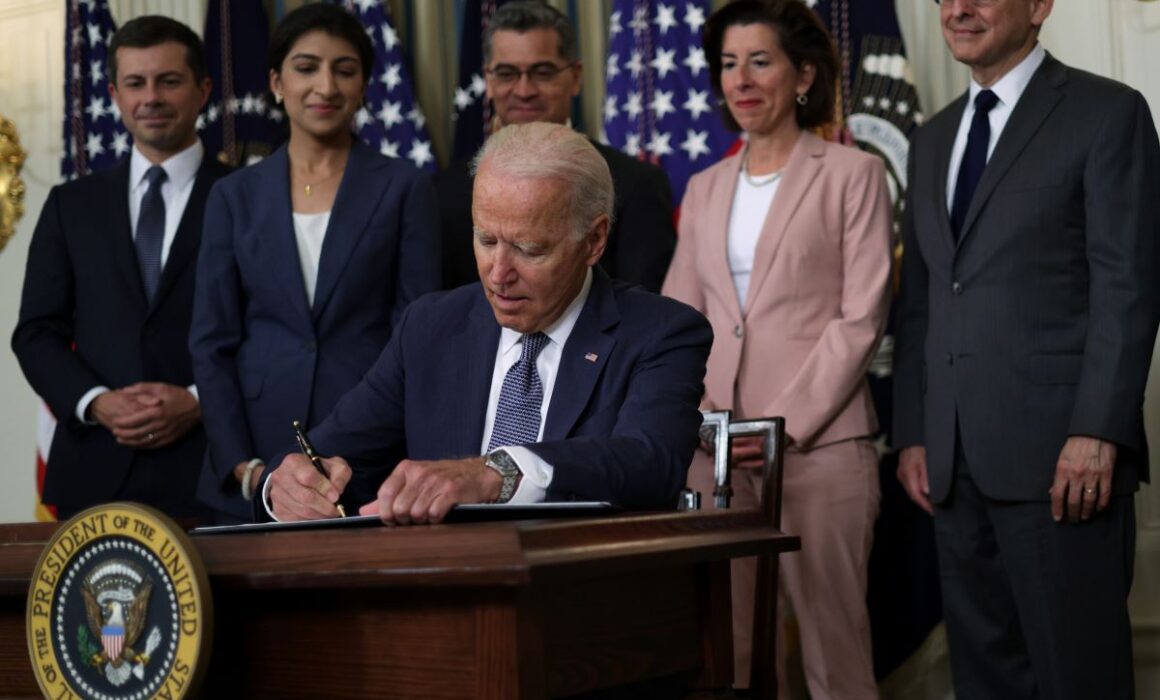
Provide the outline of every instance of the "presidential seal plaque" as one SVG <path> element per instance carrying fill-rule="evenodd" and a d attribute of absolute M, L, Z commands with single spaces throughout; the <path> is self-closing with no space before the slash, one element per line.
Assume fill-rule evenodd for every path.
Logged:
<path fill-rule="evenodd" d="M 212 637 L 212 604 L 208 581 L 198 553 L 184 532 L 170 519 L 154 509 L 134 503 L 115 503 L 88 509 L 64 523 L 44 549 L 34 570 L 26 610 L 28 648 L 36 680 L 46 697 L 109 700 L 143 700 L 147 698 L 183 698 L 195 692 L 209 660 L 209 643 Z"/>

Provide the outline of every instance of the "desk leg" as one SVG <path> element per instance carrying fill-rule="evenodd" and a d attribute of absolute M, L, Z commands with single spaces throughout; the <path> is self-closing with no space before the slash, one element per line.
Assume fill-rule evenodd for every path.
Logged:
<path fill-rule="evenodd" d="M 776 700 L 778 693 L 775 662 L 777 622 L 776 617 L 777 601 L 778 559 L 777 554 L 758 556 L 757 568 L 752 660 L 750 672 L 751 697 L 761 700 Z"/>

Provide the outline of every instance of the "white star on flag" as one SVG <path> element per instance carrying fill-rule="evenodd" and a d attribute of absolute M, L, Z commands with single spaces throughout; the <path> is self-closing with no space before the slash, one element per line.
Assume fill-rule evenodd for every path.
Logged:
<path fill-rule="evenodd" d="M 609 35 L 609 39 L 613 38 L 622 31 L 620 20 L 621 20 L 621 11 L 615 11 L 610 15 Z"/>
<path fill-rule="evenodd" d="M 242 100 L 242 112 L 246 114 L 251 114 L 255 112 L 256 106 L 255 100 L 252 94 L 247 93 Z"/>
<path fill-rule="evenodd" d="M 708 104 L 708 91 L 689 90 L 687 100 L 683 103 L 682 107 L 689 112 L 694 120 L 699 119 L 702 114 L 712 111 L 712 107 Z"/>
<path fill-rule="evenodd" d="M 412 122 L 416 129 L 421 129 L 425 124 L 425 118 L 420 109 L 416 106 L 407 113 L 406 118 Z"/>
<path fill-rule="evenodd" d="M 710 152 L 707 142 L 708 132 L 704 131 L 697 132 L 689 128 L 685 141 L 681 143 L 680 148 L 686 152 L 691 161 L 695 161 L 702 155 L 708 155 Z"/>
<path fill-rule="evenodd" d="M 385 123 L 387 128 L 389 129 L 396 124 L 400 124 L 404 121 L 401 111 L 402 105 L 397 102 L 385 101 L 381 109 L 377 115 L 379 119 Z"/>
<path fill-rule="evenodd" d="M 899 114 L 904 115 L 909 111 L 909 104 L 904 100 L 900 101 L 896 104 L 896 109 Z"/>
<path fill-rule="evenodd" d="M 633 119 L 636 119 L 643 111 L 642 99 L 640 94 L 635 92 L 629 92 L 624 108 L 625 112 Z"/>
<path fill-rule="evenodd" d="M 640 155 L 640 135 L 635 133 L 631 133 L 626 136 L 625 145 L 623 149 L 625 153 L 636 158 Z"/>
<path fill-rule="evenodd" d="M 390 51 L 399 43 L 396 32 L 390 24 L 383 24 L 381 28 L 384 39 L 384 43 L 386 50 Z M 379 0 L 375 0 L 376 4 Z"/>
<path fill-rule="evenodd" d="M 655 21 L 654 20 L 662 35 L 666 34 L 668 30 L 676 26 L 678 23 L 675 16 L 675 7 L 662 4 L 658 5 Z"/>
<path fill-rule="evenodd" d="M 634 34 L 646 33 L 648 30 L 648 20 L 647 16 L 648 10 L 644 7 L 637 7 L 634 12 L 634 16 L 629 25 L 633 30 Z"/>
<path fill-rule="evenodd" d="M 355 113 L 355 121 L 358 129 L 362 128 L 373 121 L 373 119 L 366 107 L 362 107 Z"/>
<path fill-rule="evenodd" d="M 399 158 L 398 148 L 397 144 L 393 143 L 387 139 L 382 139 L 380 146 L 380 153 L 386 156 L 395 158 Z"/>
<path fill-rule="evenodd" d="M 648 151 L 657 157 L 670 155 L 674 152 L 669 144 L 670 134 L 656 130 L 647 146 Z"/>
<path fill-rule="evenodd" d="M 486 83 L 479 73 L 472 76 L 470 90 L 474 96 L 479 97 L 485 94 L 486 90 Z"/>
<path fill-rule="evenodd" d="M 93 85 L 95 86 L 99 85 L 105 79 L 105 73 L 103 63 L 99 60 L 95 60 L 90 62 L 90 78 Z"/>
<path fill-rule="evenodd" d="M 106 111 L 104 107 L 104 101 L 99 97 L 93 96 L 85 112 L 90 115 L 90 120 L 94 122 L 106 114 Z"/>
<path fill-rule="evenodd" d="M 702 48 L 690 45 L 687 57 L 682 61 L 683 65 L 687 67 L 693 76 L 699 76 L 701 70 L 709 67 Z"/>
<path fill-rule="evenodd" d="M 684 17 L 684 21 L 689 27 L 690 32 L 695 34 L 699 33 L 701 28 L 705 22 L 705 17 L 702 8 L 691 4 L 686 4 L 686 13 Z"/>
<path fill-rule="evenodd" d="M 92 159 L 99 155 L 105 151 L 100 134 L 94 133 L 90 133 L 86 139 L 85 148 L 89 158 Z"/>
<path fill-rule="evenodd" d="M 373 8 L 379 3 L 379 0 L 354 0 L 354 2 L 359 8 L 360 12 L 364 13 Z"/>
<path fill-rule="evenodd" d="M 455 91 L 454 101 L 457 111 L 461 111 L 473 103 L 474 99 L 471 95 L 469 91 L 462 88 L 457 87 Z"/>
<path fill-rule="evenodd" d="M 661 79 L 667 77 L 668 73 L 676 70 L 675 57 L 676 49 L 664 49 L 662 48 L 657 50 L 657 55 L 649 64 L 658 72 Z"/>
<path fill-rule="evenodd" d="M 631 54 L 629 61 L 625 64 L 627 68 L 629 68 L 634 79 L 638 77 L 641 72 L 644 68 L 640 52 L 634 50 Z"/>
<path fill-rule="evenodd" d="M 128 142 L 128 134 L 124 132 L 119 132 L 114 134 L 112 148 L 118 157 L 122 156 L 129 151 L 131 147 Z"/>
<path fill-rule="evenodd" d="M 400 75 L 401 66 L 398 64 L 388 64 L 379 81 L 386 86 L 388 92 L 393 91 L 400 83 L 402 79 Z"/>
<path fill-rule="evenodd" d="M 617 99 L 615 95 L 606 96 L 603 113 L 606 120 L 614 119 L 619 114 L 619 110 L 616 104 Z"/>
<path fill-rule="evenodd" d="M 412 147 L 406 156 L 413 161 L 417 167 L 422 168 L 425 163 L 435 161 L 432 154 L 430 142 L 417 139 L 412 143 Z"/>
<path fill-rule="evenodd" d="M 101 26 L 91 23 L 87 25 L 88 35 L 88 42 L 90 46 L 102 43 L 102 39 Z"/>
<path fill-rule="evenodd" d="M 619 56 L 615 54 L 610 54 L 606 63 L 606 80 L 611 79 L 620 74 L 620 69 L 618 64 L 619 60 Z"/>
<path fill-rule="evenodd" d="M 672 91 L 668 91 L 658 90 L 653 100 L 650 104 L 650 109 L 655 113 L 657 120 L 662 120 L 666 115 L 675 111 L 676 109 L 673 105 L 673 99 L 674 95 Z"/>

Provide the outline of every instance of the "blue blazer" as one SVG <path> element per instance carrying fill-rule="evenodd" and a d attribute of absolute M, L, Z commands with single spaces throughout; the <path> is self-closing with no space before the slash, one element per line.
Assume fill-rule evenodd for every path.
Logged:
<path fill-rule="evenodd" d="M 291 421 L 300 419 L 307 427 L 321 421 L 378 357 L 407 304 L 439 286 L 439 239 L 432 188 L 427 177 L 403 160 L 385 158 L 356 139 L 334 203 L 321 254 L 313 307 L 308 303 L 295 240 L 289 184 L 289 161 L 286 148 L 220 182 L 210 194 L 200 255 L 190 345 L 209 444 L 197 496 L 220 511 L 248 520 L 251 512 L 232 473 L 237 463 L 256 457 L 268 460 L 294 443 Z"/>
<path fill-rule="evenodd" d="M 82 424 L 75 417 L 76 405 L 85 392 L 100 384 L 114 389 L 145 380 L 188 386 L 194 380 L 187 345 L 197 256 L 206 199 L 214 182 L 231 171 L 208 155 L 203 157 L 152 302 L 145 295 L 131 232 L 129 205 L 129 159 L 113 167 L 52 188 L 30 242 L 18 323 L 12 337 L 12 347 L 32 388 L 47 402 L 57 420 L 44 485 L 43 502 L 77 509 L 119 498 L 133 474 L 166 469 L 174 496 L 165 504 L 153 502 L 174 517 L 194 515 L 204 510 L 192 497 L 205 447 L 204 433 L 198 426 L 171 445 L 157 449 L 133 449 L 118 444 L 110 431 L 101 426 Z"/>
<path fill-rule="evenodd" d="M 612 281 L 596 267 L 589 296 L 563 351 L 541 442 L 527 447 L 555 467 L 549 500 L 605 500 L 633 509 L 673 508 L 697 444 L 705 365 L 712 341 L 712 331 L 704 316 L 682 303 Z M 400 457 L 428 460 L 479 456 L 500 328 L 478 283 L 422 298 L 408 309 L 390 342 L 363 380 L 341 400 L 330 417 L 309 434 L 321 455 L 341 455 L 350 461 L 355 474 L 342 499 L 349 509 L 369 502 Z"/>

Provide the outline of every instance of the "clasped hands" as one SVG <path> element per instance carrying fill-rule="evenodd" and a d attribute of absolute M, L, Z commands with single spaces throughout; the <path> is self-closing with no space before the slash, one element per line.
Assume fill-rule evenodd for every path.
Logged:
<path fill-rule="evenodd" d="M 1117 448 L 1114 443 L 1088 436 L 1069 436 L 1057 461 L 1054 480 L 1049 490 L 1052 517 L 1058 523 L 1066 517 L 1072 522 L 1086 521 L 1096 512 L 1104 510 L 1109 503 Z M 911 500 L 928 513 L 934 513 L 929 497 L 929 485 L 924 447 L 916 446 L 903 449 L 899 458 L 898 477 Z"/>
<path fill-rule="evenodd" d="M 199 402 L 186 388 L 159 382 L 141 382 L 126 387 L 101 393 L 89 404 L 89 413 L 92 418 L 111 432 L 119 444 L 136 449 L 150 449 L 163 447 L 176 441 L 190 431 L 201 419 Z"/>
<path fill-rule="evenodd" d="M 483 456 L 463 459 L 430 461 L 402 460 L 378 489 L 376 499 L 359 507 L 359 515 L 379 515 L 386 524 L 404 524 L 440 523 L 454 505 L 462 503 L 483 503 L 495 501 L 500 495 L 502 479 L 498 473 L 485 465 Z M 287 456 L 269 478 L 269 497 L 274 516 L 281 521 L 311 520 L 337 517 L 338 513 L 334 505 L 350 481 L 352 473 L 349 464 L 341 457 L 322 458 L 322 463 L 330 478 L 319 473 L 304 455 L 295 453 Z"/>

